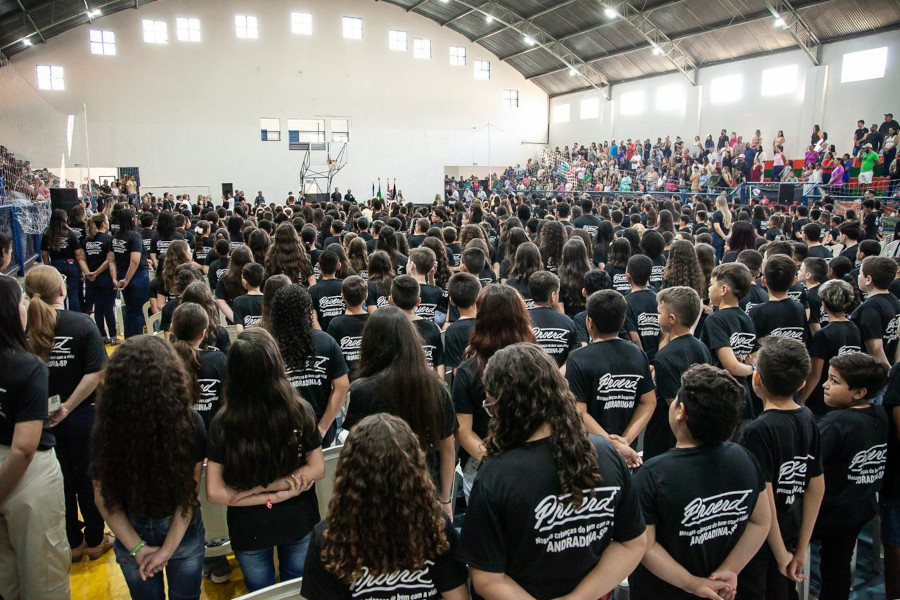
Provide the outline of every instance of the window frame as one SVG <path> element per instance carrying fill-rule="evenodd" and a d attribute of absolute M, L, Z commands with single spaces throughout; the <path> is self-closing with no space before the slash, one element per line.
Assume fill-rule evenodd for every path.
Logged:
<path fill-rule="evenodd" d="M 433 56 L 432 47 L 432 43 L 430 39 L 422 38 L 414 38 L 413 53 L 414 58 L 421 60 L 431 60 Z M 427 57 L 425 54 L 425 50 L 427 50 Z"/>
<path fill-rule="evenodd" d="M 38 85 L 38 89 L 44 91 L 65 91 L 65 77 L 64 68 L 59 65 L 42 65 L 36 65 L 36 73 Z"/>
<path fill-rule="evenodd" d="M 291 11 L 291 33 L 297 35 L 313 35 L 313 17 L 312 13 L 301 11 Z"/>
<path fill-rule="evenodd" d="M 259 37 L 258 18 L 254 15 L 239 14 L 235 16 L 235 25 L 236 37 L 239 39 L 258 39 Z"/>
<path fill-rule="evenodd" d="M 491 80 L 491 62 L 488 60 L 474 60 L 474 76 L 476 80 Z"/>
<path fill-rule="evenodd" d="M 151 19 L 142 19 L 142 30 L 144 43 L 162 45 L 168 44 L 168 34 L 167 23 L 165 20 Z"/>
<path fill-rule="evenodd" d="M 363 21 L 363 17 L 357 17 L 344 15 L 342 18 L 342 35 L 343 39 L 358 40 L 362 40 L 364 35 Z M 358 31 L 358 35 L 356 35 L 357 29 Z"/>
<path fill-rule="evenodd" d="M 92 55 L 107 56 L 114 56 L 117 54 L 115 32 L 110 30 L 90 29 L 89 34 L 90 51 Z M 94 39 L 96 34 L 98 39 Z"/>
<path fill-rule="evenodd" d="M 449 46 L 450 66 L 465 67 L 467 64 L 467 50 L 465 46 Z"/>
<path fill-rule="evenodd" d="M 178 41 L 192 43 L 200 43 L 202 40 L 202 36 L 199 18 L 193 17 L 176 17 L 176 38 Z M 183 23 L 186 27 L 181 27 Z M 196 28 L 192 26 L 196 24 Z"/>

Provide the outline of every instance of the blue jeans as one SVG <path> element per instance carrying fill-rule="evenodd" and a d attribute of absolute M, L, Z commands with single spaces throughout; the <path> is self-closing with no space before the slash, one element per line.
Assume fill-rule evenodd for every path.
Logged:
<path fill-rule="evenodd" d="M 94 281 L 87 281 L 86 287 L 87 302 L 94 306 L 94 318 L 102 338 L 116 337 L 115 308 L 115 299 L 116 295 L 111 278 L 108 274 L 103 274 Z M 107 336 L 107 327 L 109 332 Z"/>
<path fill-rule="evenodd" d="M 61 274 L 65 277 L 66 282 L 68 309 L 79 313 L 81 309 L 79 291 L 81 287 L 81 272 L 79 267 L 74 260 L 51 260 L 51 265 Z"/>
<path fill-rule="evenodd" d="M 242 571 L 246 588 L 251 592 L 276 584 L 273 547 L 260 550 L 245 552 L 234 552 Z M 310 539 L 311 533 L 300 540 L 283 544 L 277 546 L 279 562 L 279 576 L 281 582 L 303 577 L 304 564 Z"/>
<path fill-rule="evenodd" d="M 205 549 L 205 532 L 200 512 L 198 508 L 180 544 L 164 569 L 169 600 L 195 600 L 200 599 L 203 561 Z M 132 600 L 165 600 L 166 594 L 162 572 L 142 582 L 139 572 L 139 566 L 135 559 L 129 556 L 129 551 L 117 539 L 114 544 L 114 552 L 127 583 Z M 130 520 L 135 530 L 148 545 L 157 547 L 163 544 L 171 523 L 171 518 L 158 519 L 130 516 Z"/>
<path fill-rule="evenodd" d="M 124 330 L 126 338 L 142 334 L 144 325 L 143 306 L 149 300 L 150 288 L 149 272 L 145 269 L 137 270 L 128 286 L 122 292 L 126 308 L 124 318 Z"/>

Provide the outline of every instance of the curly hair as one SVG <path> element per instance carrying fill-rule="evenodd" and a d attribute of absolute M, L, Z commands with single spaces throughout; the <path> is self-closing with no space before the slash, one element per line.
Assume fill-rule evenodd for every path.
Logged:
<path fill-rule="evenodd" d="M 316 355 L 313 337 L 312 311 L 313 309 L 311 297 L 307 289 L 297 284 L 292 284 L 277 291 L 272 302 L 269 322 L 267 326 L 278 345 L 288 370 L 301 370 L 305 368 L 310 358 Z"/>
<path fill-rule="evenodd" d="M 442 239 L 435 237 L 426 237 L 423 241 L 421 246 L 431 249 L 435 253 L 437 266 L 434 276 L 434 284 L 440 288 L 445 290 L 448 282 L 452 274 L 450 268 L 446 247 Z"/>
<path fill-rule="evenodd" d="M 96 405 L 96 420 L 91 439 L 91 476 L 99 485 L 101 496 L 106 507 L 153 518 L 165 518 L 178 511 L 188 515 L 197 499 L 197 484 L 194 478 L 194 470 L 198 460 L 196 445 L 197 434 L 189 378 L 182 361 L 171 345 L 159 336 L 138 336 L 127 339 L 110 358 L 104 378 L 99 388 Z"/>
<path fill-rule="evenodd" d="M 557 221 L 546 221 L 541 229 L 540 242 L 541 248 L 546 249 L 547 255 L 547 260 L 546 264 L 548 269 L 552 268 L 556 270 L 562 263 L 562 258 L 563 250 L 567 237 L 565 226 L 561 223 Z"/>
<path fill-rule="evenodd" d="M 301 242 L 293 225 L 288 222 L 282 222 L 275 231 L 274 241 L 269 249 L 265 262 L 265 267 L 267 276 L 283 274 L 289 277 L 293 283 L 306 284 L 313 273 L 309 258 Z"/>
<path fill-rule="evenodd" d="M 671 244 L 664 272 L 665 287 L 682 286 L 691 287 L 703 297 L 704 274 L 699 262 L 693 245 L 685 240 L 676 240 Z"/>
<path fill-rule="evenodd" d="M 187 242 L 183 240 L 176 240 L 171 243 L 164 256 L 161 272 L 162 282 L 167 293 L 172 294 L 176 286 L 176 269 L 183 264 L 189 264 L 192 258 L 189 246 Z"/>
<path fill-rule="evenodd" d="M 328 527 L 325 531 L 321 558 L 327 570 L 344 582 L 349 584 L 365 573 L 375 576 L 384 575 L 406 569 L 422 569 L 428 560 L 447 552 L 450 546 L 435 486 L 426 467 L 424 454 L 414 433 L 402 419 L 385 413 L 380 413 L 365 418 L 352 429 L 338 460 L 332 496 L 328 508 Z M 363 498 L 378 498 L 379 502 L 363 502 Z"/>
<path fill-rule="evenodd" d="M 465 354 L 466 358 L 476 357 L 479 374 L 483 371 L 488 360 L 499 350 L 507 346 L 521 342 L 537 343 L 523 297 L 513 288 L 505 285 L 489 284 L 483 288 L 476 298 L 476 315 L 474 327 Z"/>
<path fill-rule="evenodd" d="M 550 446 L 561 491 L 570 495 L 571 505 L 581 506 L 586 491 L 591 490 L 600 479 L 598 460 L 596 450 L 588 437 L 576 408 L 575 399 L 557 365 L 541 347 L 533 343 L 518 343 L 497 351 L 488 362 L 483 375 L 484 389 L 494 407 L 485 442 L 487 457 L 498 457 L 506 451 L 522 445 L 546 422 L 551 426 Z"/>
<path fill-rule="evenodd" d="M 479 239 L 485 242 L 490 250 L 490 242 L 486 232 L 483 228 L 473 223 L 469 223 L 461 228 L 459 236 L 459 246 L 465 249 L 473 239 Z"/>

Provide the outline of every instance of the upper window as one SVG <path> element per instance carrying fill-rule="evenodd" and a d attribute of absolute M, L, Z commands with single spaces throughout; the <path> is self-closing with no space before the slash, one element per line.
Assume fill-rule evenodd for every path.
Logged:
<path fill-rule="evenodd" d="M 734 102 L 740 100 L 742 96 L 742 76 L 738 74 L 716 78 L 711 81 L 710 101 L 714 103 L 723 103 Z"/>
<path fill-rule="evenodd" d="M 885 77 L 887 56 L 887 46 L 873 49 L 843 54 L 841 77 L 842 83 L 881 78 Z"/>
<path fill-rule="evenodd" d="M 298 145 L 302 143 L 312 143 L 325 142 L 325 123 L 324 119 L 288 119 L 287 124 L 288 128 L 290 149 L 301 149 Z"/>
<path fill-rule="evenodd" d="M 37 65 L 37 72 L 38 88 L 42 90 L 49 90 L 60 91 L 65 89 L 64 82 L 64 71 L 62 66 L 48 65 Z"/>
<path fill-rule="evenodd" d="M 580 117 L 582 120 L 599 118 L 600 114 L 600 98 L 587 98 L 589 99 L 582 100 L 580 104 Z"/>
<path fill-rule="evenodd" d="M 389 30 L 389 49 L 395 51 L 408 51 L 408 36 L 407 31 L 401 30 Z"/>
<path fill-rule="evenodd" d="M 332 142 L 340 142 L 349 143 L 349 119 L 333 119 L 331 122 L 331 136 Z"/>
<path fill-rule="evenodd" d="M 260 118 L 261 141 L 280 141 L 280 119 L 274 118 Z"/>
<path fill-rule="evenodd" d="M 672 84 L 657 88 L 656 92 L 655 105 L 656 110 L 662 112 L 673 112 L 684 111 L 685 107 L 685 91 L 684 86 L 677 84 Z"/>
<path fill-rule="evenodd" d="M 466 66 L 466 48 L 461 46 L 450 46 L 450 62 L 451 66 Z"/>
<path fill-rule="evenodd" d="M 154 20 L 143 20 L 143 38 L 145 43 L 158 44 L 165 44 L 168 42 L 167 29 L 167 25 L 166 21 Z"/>
<path fill-rule="evenodd" d="M 431 60 L 432 54 L 431 40 L 427 39 L 422 39 L 416 38 L 414 41 L 414 58 Z"/>
<path fill-rule="evenodd" d="M 491 78 L 491 65 L 489 61 L 481 60 L 475 60 L 474 63 L 474 69 L 475 79 L 487 80 Z"/>
<path fill-rule="evenodd" d="M 292 33 L 303 35 L 312 35 L 312 14 L 304 12 L 292 12 L 291 17 L 291 21 Z"/>
<path fill-rule="evenodd" d="M 787 94 L 796 91 L 798 82 L 798 66 L 794 64 L 764 70 L 762 74 L 761 91 L 761 96 L 773 96 Z"/>
<path fill-rule="evenodd" d="M 631 92 L 623 93 L 620 98 L 620 114 L 625 115 L 634 115 L 644 112 L 645 106 L 645 95 L 643 91 L 633 91 Z"/>
<path fill-rule="evenodd" d="M 200 22 L 198 18 L 182 18 L 180 17 L 176 19 L 177 37 L 178 41 L 193 42 L 201 42 L 201 37 Z"/>
<path fill-rule="evenodd" d="M 566 103 L 567 104 L 560 104 L 553 106 L 552 111 L 552 123 L 566 123 L 570 121 L 570 104 Z"/>
<path fill-rule="evenodd" d="M 89 33 L 90 45 L 91 54 L 102 55 L 116 55 L 116 50 L 115 33 L 111 31 L 91 29 Z"/>
<path fill-rule="evenodd" d="M 351 17 L 343 16 L 343 37 L 346 39 L 362 39 L 363 35 L 363 22 L 362 18 L 356 17 Z"/>
<path fill-rule="evenodd" d="M 519 108 L 519 94 L 518 90 L 503 90 L 503 100 L 505 108 Z"/>
<path fill-rule="evenodd" d="M 258 39 L 258 22 L 255 16 L 236 15 L 235 19 L 236 31 L 237 37 L 241 39 Z"/>

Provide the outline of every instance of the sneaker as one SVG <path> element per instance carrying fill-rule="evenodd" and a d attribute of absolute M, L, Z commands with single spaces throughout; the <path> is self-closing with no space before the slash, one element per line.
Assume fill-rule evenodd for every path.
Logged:
<path fill-rule="evenodd" d="M 99 559 L 113 547 L 112 538 L 111 534 L 105 533 L 102 541 L 100 545 L 93 547 L 89 547 L 85 549 L 85 553 L 88 557 L 90 561 L 95 561 Z"/>

